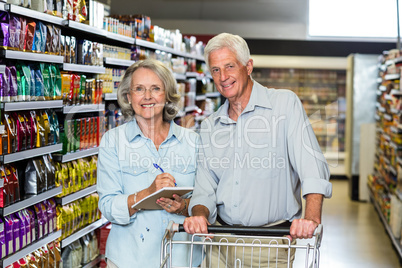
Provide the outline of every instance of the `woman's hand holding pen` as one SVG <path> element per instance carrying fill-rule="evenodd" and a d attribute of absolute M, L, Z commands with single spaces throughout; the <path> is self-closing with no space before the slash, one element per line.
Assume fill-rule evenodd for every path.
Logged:
<path fill-rule="evenodd" d="M 167 173 L 164 173 L 157 175 L 155 179 L 152 184 L 148 187 L 149 194 L 151 194 L 165 187 L 175 187 L 175 179 L 171 174 Z"/>

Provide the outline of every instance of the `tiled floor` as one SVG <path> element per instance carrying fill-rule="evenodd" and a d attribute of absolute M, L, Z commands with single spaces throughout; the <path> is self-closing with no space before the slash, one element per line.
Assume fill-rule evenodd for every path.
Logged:
<path fill-rule="evenodd" d="M 379 217 L 373 206 L 370 202 L 361 202 L 351 201 L 348 195 L 348 180 L 332 180 L 333 186 L 333 198 L 324 200 L 323 217 L 324 233 L 321 248 L 321 256 L 320 267 L 325 268 L 393 268 L 402 267 L 396 252 L 392 246 L 392 242 L 387 235 Z M 298 268 L 305 267 L 299 253 L 296 257 L 296 262 L 293 268 Z"/>

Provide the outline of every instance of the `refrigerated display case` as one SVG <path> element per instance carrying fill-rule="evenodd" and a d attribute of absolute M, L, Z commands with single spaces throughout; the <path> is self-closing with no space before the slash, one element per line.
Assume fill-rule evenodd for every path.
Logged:
<path fill-rule="evenodd" d="M 362 125 L 375 123 L 375 117 L 378 82 L 378 59 L 379 55 L 351 54 L 348 58 L 346 97 L 347 100 L 346 141 L 345 145 L 347 153 L 345 157 L 345 165 L 346 175 L 349 181 L 349 195 L 352 200 L 366 200 L 367 192 L 365 185 L 367 178 L 360 178 L 359 167 L 361 163 L 360 154 L 360 146 L 362 146 L 360 134 Z M 365 143 L 364 146 L 375 146 L 375 144 Z"/>

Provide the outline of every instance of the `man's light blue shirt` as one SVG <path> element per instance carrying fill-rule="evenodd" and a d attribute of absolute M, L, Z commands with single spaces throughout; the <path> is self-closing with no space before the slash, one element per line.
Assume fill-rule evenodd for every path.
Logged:
<path fill-rule="evenodd" d="M 253 80 L 254 84 L 248 104 L 236 121 L 230 119 L 228 113 L 229 104 L 227 100 L 219 110 L 202 122 L 200 133 L 201 140 L 194 193 L 190 203 L 190 213 L 193 206 L 200 204 L 206 206 L 210 212 L 209 221 L 214 224 L 217 214 L 228 224 L 238 224 L 246 226 L 260 226 L 283 220 L 291 220 L 302 217 L 302 205 L 301 194 L 318 193 L 330 198 L 332 191 L 332 186 L 329 182 L 329 168 L 320 148 L 307 116 L 299 99 L 292 91 L 284 90 L 268 89 Z"/>
<path fill-rule="evenodd" d="M 192 131 L 178 126 L 172 121 L 170 125 L 170 129 L 166 139 L 157 150 L 151 139 L 144 137 L 135 119 L 125 124 L 106 132 L 101 141 L 99 149 L 97 180 L 97 190 L 99 194 L 99 208 L 105 218 L 113 224 L 107 241 L 106 252 L 106 257 L 119 267 L 160 267 L 160 251 L 162 238 L 168 223 L 172 220 L 177 223 L 182 223 L 186 217 L 169 213 L 164 210 L 145 210 L 137 212 L 130 217 L 127 202 L 128 196 L 149 187 L 156 177 L 162 172 L 152 164 L 157 163 L 164 171 L 171 174 L 175 177 L 177 186 L 194 186 L 196 166 L 196 156 L 198 148 L 199 135 Z M 173 249 L 172 259 L 177 265 L 188 266 L 188 247 L 178 246 Z M 175 234 L 175 240 L 186 240 L 190 237 L 185 233 Z M 196 250 L 196 259 L 194 264 L 199 265 L 201 256 Z"/>

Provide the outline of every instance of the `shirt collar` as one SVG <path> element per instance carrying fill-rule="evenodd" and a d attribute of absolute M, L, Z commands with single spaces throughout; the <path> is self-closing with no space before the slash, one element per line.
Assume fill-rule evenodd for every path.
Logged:
<path fill-rule="evenodd" d="M 135 118 L 132 119 L 132 120 L 126 123 L 127 125 L 125 130 L 128 141 L 132 141 L 138 136 L 142 137 L 141 136 L 145 138 L 145 137 L 142 132 L 137 123 Z M 178 125 L 172 120 L 170 124 L 169 132 L 167 137 L 166 140 L 168 140 L 173 137 L 180 141 L 181 142 L 183 138 L 184 134 L 184 133 Z"/>
<path fill-rule="evenodd" d="M 272 109 L 272 105 L 269 99 L 268 89 L 260 84 L 254 80 L 253 81 L 253 86 L 249 101 L 246 107 L 243 111 L 242 113 L 243 113 L 255 110 L 255 106 L 264 107 L 262 108 Z M 220 120 L 224 123 L 235 123 L 234 121 L 230 119 L 228 114 L 229 102 L 227 99 L 225 102 L 218 110 L 215 114 L 214 121 Z"/>

